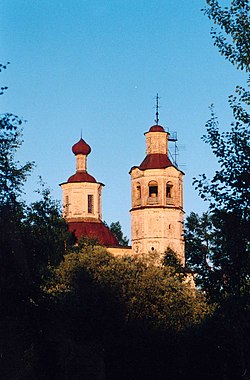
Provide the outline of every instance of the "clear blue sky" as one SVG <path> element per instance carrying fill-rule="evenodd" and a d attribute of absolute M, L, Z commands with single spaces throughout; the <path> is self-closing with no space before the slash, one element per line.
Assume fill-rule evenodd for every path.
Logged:
<path fill-rule="evenodd" d="M 51 189 L 54 197 L 61 200 L 61 191 L 58 185 L 75 172 L 75 158 L 71 151 L 71 146 L 78 141 L 81 131 L 85 140 L 92 148 L 88 163 L 88 172 L 106 185 L 103 192 L 103 217 L 108 223 L 119 220 L 126 235 L 130 236 L 130 177 L 128 173 L 132 166 L 140 164 L 145 155 L 145 142 L 143 133 L 154 123 L 154 97 L 158 91 L 160 98 L 160 124 L 178 133 L 180 152 L 179 161 L 180 167 L 185 173 L 184 196 L 186 213 L 206 211 L 207 206 L 199 197 L 192 185 L 192 178 L 204 172 L 211 176 L 217 166 L 209 148 L 200 140 L 205 131 L 205 124 L 210 115 L 208 108 L 214 102 L 223 129 L 230 125 L 231 116 L 227 103 L 227 98 L 237 84 L 244 84 L 243 75 L 221 57 L 212 42 L 210 35 L 211 22 L 199 11 L 206 5 L 204 0 L 71 0 L 2 0 L 0 6 L 0 39 L 1 63 L 11 62 L 7 70 L 1 74 L 0 84 L 10 87 L 1 99 L 1 113 L 12 112 L 27 120 L 24 129 L 24 144 L 19 155 L 20 161 L 34 160 L 37 166 L 26 186 L 28 200 L 36 198 L 33 193 L 39 174 Z"/>

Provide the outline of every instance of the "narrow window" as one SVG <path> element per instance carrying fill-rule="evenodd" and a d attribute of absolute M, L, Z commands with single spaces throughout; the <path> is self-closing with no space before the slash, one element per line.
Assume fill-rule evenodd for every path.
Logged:
<path fill-rule="evenodd" d="M 92 215 L 93 211 L 93 195 L 88 195 L 88 213 L 91 213 Z"/>
<path fill-rule="evenodd" d="M 148 185 L 149 187 L 149 197 L 157 197 L 158 195 L 158 185 L 156 181 L 150 181 Z"/>
<path fill-rule="evenodd" d="M 141 199 L 141 187 L 139 183 L 138 183 L 136 187 L 136 199 Z"/>
<path fill-rule="evenodd" d="M 66 216 L 67 215 L 69 211 L 69 197 L 68 194 L 65 198 L 65 209 L 64 207 L 65 211 Z"/>
<path fill-rule="evenodd" d="M 172 198 L 173 194 L 172 195 L 172 190 L 173 186 L 171 182 L 168 182 L 166 188 L 166 197 L 168 198 Z"/>

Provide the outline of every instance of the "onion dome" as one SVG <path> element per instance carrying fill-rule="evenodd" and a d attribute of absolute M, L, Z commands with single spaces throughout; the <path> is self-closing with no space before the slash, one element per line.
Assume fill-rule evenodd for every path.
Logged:
<path fill-rule="evenodd" d="M 85 171 L 79 171 L 70 177 L 69 178 L 67 182 L 69 183 L 76 182 L 90 182 L 95 183 L 96 181 L 96 179 Z"/>
<path fill-rule="evenodd" d="M 80 154 L 87 155 L 91 152 L 91 147 L 81 138 L 77 143 L 73 145 L 72 150 L 72 152 L 76 155 Z"/>
<path fill-rule="evenodd" d="M 155 126 L 151 126 L 151 129 L 150 127 L 149 132 L 165 132 L 164 128 L 162 126 L 158 125 L 153 125 Z"/>

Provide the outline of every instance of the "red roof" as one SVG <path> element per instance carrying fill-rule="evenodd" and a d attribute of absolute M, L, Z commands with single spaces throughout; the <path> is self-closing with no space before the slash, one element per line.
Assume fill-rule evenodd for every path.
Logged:
<path fill-rule="evenodd" d="M 95 183 L 96 181 L 96 179 L 92 176 L 86 172 L 82 171 L 79 171 L 70 177 L 69 178 L 67 182 L 91 182 Z"/>
<path fill-rule="evenodd" d="M 166 154 L 156 153 L 155 154 L 151 154 L 147 155 L 140 165 L 139 168 L 140 170 L 153 169 L 159 169 L 168 167 L 173 166 L 171 162 Z"/>
<path fill-rule="evenodd" d="M 99 242 L 99 243 L 104 245 L 107 246 L 119 246 L 118 242 L 114 235 L 104 223 L 100 221 L 101 222 L 68 222 L 69 231 L 75 234 L 75 235 L 78 241 L 82 236 L 92 237 L 90 238 L 96 238 Z"/>
<path fill-rule="evenodd" d="M 76 155 L 80 154 L 87 155 L 91 152 L 91 147 L 81 138 L 77 143 L 73 145 L 72 150 L 72 152 Z"/>
<path fill-rule="evenodd" d="M 150 127 L 149 132 L 165 132 L 164 128 L 162 126 L 158 125 L 153 125 L 155 126 L 151 126 L 151 129 Z"/>

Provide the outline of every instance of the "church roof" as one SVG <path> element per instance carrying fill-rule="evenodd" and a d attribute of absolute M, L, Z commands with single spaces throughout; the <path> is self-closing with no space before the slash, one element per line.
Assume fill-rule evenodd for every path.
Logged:
<path fill-rule="evenodd" d="M 86 236 L 92 238 L 96 238 L 99 242 L 101 244 L 107 246 L 119 246 L 118 242 L 116 238 L 113 233 L 109 229 L 102 221 L 97 221 L 99 222 L 68 222 L 68 227 L 70 232 L 74 233 L 78 241 L 82 236 Z"/>
<path fill-rule="evenodd" d="M 166 154 L 159 153 L 155 153 L 153 154 L 148 154 L 142 162 L 139 167 L 140 170 L 153 169 L 160 169 L 168 167 L 173 166 L 172 162 L 171 162 Z"/>
<path fill-rule="evenodd" d="M 86 172 L 84 171 L 79 171 L 75 173 L 75 174 L 68 178 L 68 183 L 75 182 L 90 182 L 95 183 L 96 181 L 96 179 L 92 176 Z"/>
<path fill-rule="evenodd" d="M 77 143 L 72 146 L 72 152 L 76 155 L 80 154 L 87 155 L 91 152 L 91 147 L 81 138 Z"/>

